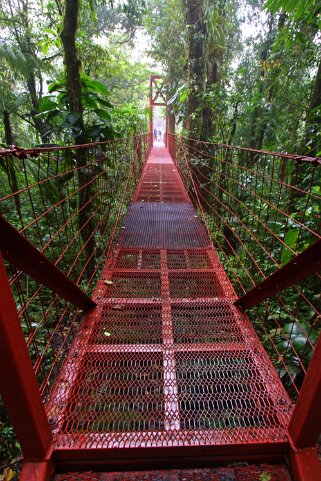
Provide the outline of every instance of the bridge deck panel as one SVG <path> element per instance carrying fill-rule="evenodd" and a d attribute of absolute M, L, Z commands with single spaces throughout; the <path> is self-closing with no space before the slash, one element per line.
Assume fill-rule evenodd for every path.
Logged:
<path fill-rule="evenodd" d="M 113 256 L 107 260 L 93 296 L 98 306 L 87 314 L 59 378 L 47 407 L 50 420 L 55 436 L 55 449 L 142 448 L 269 444 L 287 444 L 286 429 L 292 406 L 247 316 L 234 305 L 235 292 L 191 203 L 169 154 L 163 149 L 153 149 L 117 240 Z M 148 202 L 154 196 L 158 201 Z"/>

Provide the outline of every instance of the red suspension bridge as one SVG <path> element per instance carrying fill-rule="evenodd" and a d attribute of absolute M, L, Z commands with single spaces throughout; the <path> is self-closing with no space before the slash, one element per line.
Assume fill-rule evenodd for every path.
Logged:
<path fill-rule="evenodd" d="M 103 143 L 69 147 L 31 150 L 13 149 L 0 152 L 8 175 L 7 192 L 0 200 L 1 217 L 0 310 L 1 394 L 24 454 L 23 479 L 50 480 L 55 471 L 64 473 L 91 470 L 117 470 L 210 467 L 240 462 L 273 463 L 268 479 L 288 480 L 286 472 L 277 465 L 287 462 L 296 481 L 321 480 L 316 443 L 321 431 L 321 396 L 320 291 L 320 159 L 259 151 L 168 136 L 168 148 L 151 148 L 151 134 Z M 224 471 L 226 479 L 260 479 L 255 467 L 241 466 Z M 219 471 L 184 471 L 186 479 L 219 479 Z M 18 190 L 13 188 L 13 165 L 19 161 L 20 183 Z M 180 479 L 174 469 L 159 479 Z"/>

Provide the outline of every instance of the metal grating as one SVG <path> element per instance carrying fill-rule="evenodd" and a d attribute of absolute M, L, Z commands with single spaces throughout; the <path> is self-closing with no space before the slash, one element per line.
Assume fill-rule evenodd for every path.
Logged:
<path fill-rule="evenodd" d="M 225 429 L 256 427 L 276 427 L 279 423 L 277 413 L 261 379 L 260 373 L 256 367 L 249 352 L 228 351 L 223 353 L 202 352 L 184 353 L 176 353 L 176 362 L 179 406 L 181 417 L 181 429 Z"/>
<path fill-rule="evenodd" d="M 200 269 L 212 269 L 213 267 L 207 254 L 207 251 L 196 252 L 192 252 L 189 250 L 179 251 L 168 251 L 167 256 L 169 269 L 181 269 L 185 270 Z"/>
<path fill-rule="evenodd" d="M 71 400 L 67 405 L 63 430 L 67 432 L 77 433 L 126 432 L 151 430 L 159 430 L 164 428 L 163 367 L 162 356 L 156 353 L 147 354 L 127 353 L 125 357 L 122 353 L 113 353 L 112 355 L 100 354 L 86 355 L 81 366 L 81 373 L 74 383 Z"/>
<path fill-rule="evenodd" d="M 209 248 L 211 244 L 194 209 L 190 204 L 184 203 L 171 204 L 169 203 L 132 203 L 128 211 L 121 234 L 117 243 L 123 247 L 172 248 Z"/>
<path fill-rule="evenodd" d="M 100 283 L 100 290 L 101 298 L 140 298 L 161 297 L 161 281 L 160 274 L 154 273 L 141 273 L 125 272 L 123 273 L 116 273 L 112 274 L 110 279 L 103 279 Z"/>
<path fill-rule="evenodd" d="M 118 344 L 162 344 L 162 306 L 153 304 L 151 305 L 143 304 L 126 304 L 122 305 L 116 304 L 110 304 L 102 307 L 101 313 L 99 317 L 99 321 L 95 324 L 90 341 L 93 344 L 113 345 Z"/>
<path fill-rule="evenodd" d="M 114 252 L 107 260 L 93 296 L 99 305 L 85 317 L 85 321 L 75 341 L 48 406 L 48 411 L 55 434 L 56 449 L 77 448 L 133 448 L 207 445 L 211 446 L 253 443 L 287 443 L 285 427 L 291 412 L 291 404 L 246 315 L 234 306 L 235 293 L 191 203 L 159 203 L 136 202 L 140 195 L 150 196 L 154 188 L 159 197 L 166 195 L 178 196 L 182 188 L 181 181 L 167 153 L 155 159 L 155 149 L 148 162 L 116 243 Z"/>
<path fill-rule="evenodd" d="M 166 164 L 160 163 L 156 164 L 148 163 L 146 166 L 142 175 L 140 183 L 134 197 L 134 201 L 152 202 L 189 203 L 190 201 L 187 194 L 181 179 L 175 167 L 171 164 Z"/>
<path fill-rule="evenodd" d="M 170 296 L 174 298 L 201 298 L 224 297 L 224 290 L 217 276 L 214 272 L 200 272 L 194 273 L 173 273 L 169 274 Z"/>
<path fill-rule="evenodd" d="M 184 343 L 193 344 L 204 343 L 208 344 L 225 343 L 242 343 L 244 338 L 239 327 L 234 313 L 229 302 L 220 301 L 213 303 L 205 303 L 192 306 L 187 306 L 179 304 L 172 306 L 171 312 L 173 327 L 173 334 L 174 342 L 178 344 Z"/>
<path fill-rule="evenodd" d="M 121 249 L 117 256 L 117 259 L 114 266 L 115 269 L 160 269 L 160 252 L 157 250 L 131 250 Z"/>

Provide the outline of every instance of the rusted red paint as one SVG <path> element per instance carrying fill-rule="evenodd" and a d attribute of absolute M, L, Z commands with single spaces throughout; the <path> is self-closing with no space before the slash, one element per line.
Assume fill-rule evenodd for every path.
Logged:
<path fill-rule="evenodd" d="M 13 265 L 44 285 L 63 298 L 85 311 L 95 306 L 95 303 L 73 282 L 65 275 L 37 249 L 0 215 L 0 229 L 1 233 L 0 240 L 0 248 L 4 258 L 8 260 Z"/>
<path fill-rule="evenodd" d="M 300 449 L 310 448 L 316 445 L 320 436 L 321 428 L 320 402 L 321 396 L 321 338 L 320 336 L 313 356 L 298 399 L 288 428 L 290 437 L 293 444 Z"/>
<path fill-rule="evenodd" d="M 54 437 L 53 457 L 58 464 L 86 463 L 98 467 L 110 462 L 125 469 L 132 463 L 151 465 L 154 459 L 173 465 L 176 458 L 181 463 L 203 459 L 208 466 L 212 459 L 221 461 L 283 456 L 289 449 L 287 428 L 292 410 L 291 403 L 248 318 L 234 303 L 237 297 L 201 220 L 205 220 L 205 212 L 195 210 L 185 187 L 197 189 L 197 183 L 191 172 L 177 169 L 165 149 L 154 149 L 150 156 L 122 227 L 117 235 L 130 176 L 127 180 L 110 246 L 105 266 L 93 294 L 97 307 L 85 317 L 51 394 L 47 407 L 47 414 Z M 259 475 L 255 467 L 239 466 L 232 469 L 238 481 Z M 306 456 L 299 457 L 295 451 L 294 463 L 303 481 L 310 481 L 303 467 Z M 311 418 L 307 415 L 303 424 L 306 435 L 311 438 Z M 267 471 L 279 481 L 287 479 L 266 466 Z M 32 429 L 37 428 L 40 418 L 36 408 Z M 319 391 L 314 391 L 313 398 L 314 414 Z M 199 207 L 197 194 L 193 201 Z"/>
<path fill-rule="evenodd" d="M 39 461 L 47 457 L 52 444 L 52 437 L 45 412 L 39 392 L 36 379 L 30 360 L 19 318 L 17 312 L 1 254 L 0 255 L 0 356 L 0 392 L 11 421 L 19 440 L 25 459 Z"/>
<path fill-rule="evenodd" d="M 48 414 L 55 429 L 55 452 L 79 449 L 89 450 L 103 447 L 110 450 L 124 448 L 123 459 L 135 448 L 142 457 L 147 450 L 170 448 L 185 449 L 220 446 L 228 451 L 230 446 L 248 446 L 249 452 L 255 452 L 258 446 L 275 445 L 275 453 L 280 445 L 287 445 L 286 427 L 291 411 L 291 404 L 246 315 L 234 306 L 236 296 L 202 224 L 188 197 L 176 168 L 165 149 L 154 149 L 150 156 L 117 240 L 114 254 L 107 261 L 93 295 L 98 307 L 87 316 L 68 357 L 48 406 Z M 165 202 L 164 197 L 175 194 L 178 199 Z M 158 197 L 154 202 L 142 195 Z"/>

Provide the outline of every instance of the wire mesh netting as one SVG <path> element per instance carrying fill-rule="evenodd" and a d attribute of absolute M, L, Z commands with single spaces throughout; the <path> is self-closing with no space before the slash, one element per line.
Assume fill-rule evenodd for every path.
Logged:
<path fill-rule="evenodd" d="M 32 150 L 1 151 L 0 188 L 0 214 L 79 287 L 90 294 L 105 262 L 105 258 L 111 250 L 123 218 L 141 174 L 142 169 L 150 148 L 148 135 L 84 146 L 43 148 Z M 74 306 L 20 270 L 13 264 L 7 261 L 6 265 L 27 345 L 43 398 L 47 398 L 67 352 L 78 330 L 82 315 Z"/>
<path fill-rule="evenodd" d="M 321 159 L 316 159 L 203 142 L 171 136 L 170 150 L 189 194 L 212 239 L 217 252 L 238 295 L 242 296 L 315 242 L 321 239 Z M 249 311 L 250 318 L 282 381 L 292 398 L 296 399 L 303 382 L 315 345 L 321 330 L 321 276 L 319 271 L 263 302 Z"/>
<path fill-rule="evenodd" d="M 155 149 L 150 156 L 119 234 L 93 293 L 97 307 L 86 315 L 52 393 L 47 410 L 55 438 L 55 449 L 68 448 L 186 446 L 265 443 L 287 443 L 285 430 L 292 408 L 291 403 L 246 315 L 233 304 L 237 296 L 190 201 L 182 202 L 186 195 L 182 182 L 166 150 Z M 139 198 L 147 183 L 158 193 L 158 202 Z M 171 192 L 175 184 L 177 201 L 159 200 Z"/>

